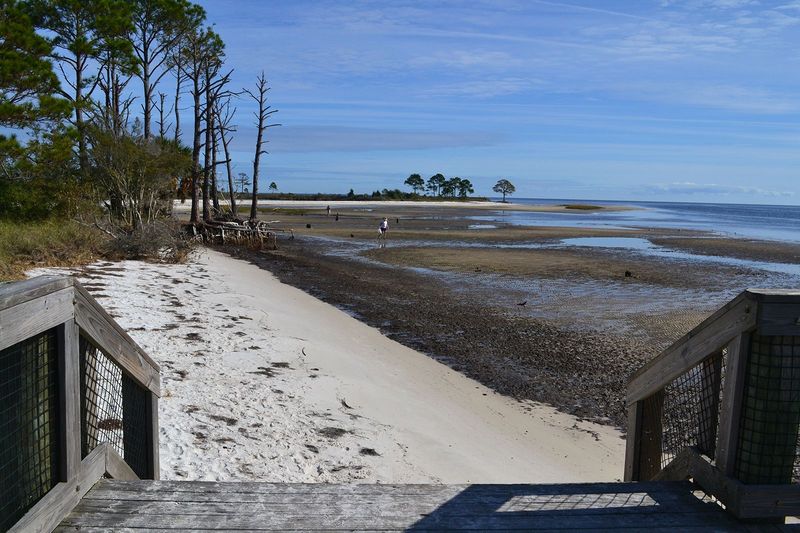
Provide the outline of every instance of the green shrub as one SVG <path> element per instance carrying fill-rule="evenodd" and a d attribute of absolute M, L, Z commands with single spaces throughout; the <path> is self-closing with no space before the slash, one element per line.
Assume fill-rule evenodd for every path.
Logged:
<path fill-rule="evenodd" d="M 40 221 L 21 223 L 0 220 L 0 280 L 22 279 L 26 270 L 36 267 L 73 266 L 89 263 L 99 257 L 108 237 L 98 230 L 81 225 L 73 221 L 65 221 L 56 218 Z"/>

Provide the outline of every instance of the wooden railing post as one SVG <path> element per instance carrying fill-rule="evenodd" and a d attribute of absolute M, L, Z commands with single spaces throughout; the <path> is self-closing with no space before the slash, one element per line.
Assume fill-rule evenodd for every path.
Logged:
<path fill-rule="evenodd" d="M 643 401 L 637 401 L 628 406 L 628 418 L 624 477 L 624 481 L 628 482 L 641 480 L 640 473 L 640 453 Z"/>
<path fill-rule="evenodd" d="M 636 402 L 629 407 L 628 420 L 628 434 L 626 448 L 625 470 L 624 481 L 644 481 L 652 479 L 661 469 L 663 420 L 664 391 L 660 390 L 644 400 Z"/>
<path fill-rule="evenodd" d="M 726 373 L 719 418 L 719 427 L 715 459 L 716 466 L 724 475 L 732 476 L 736 457 L 739 423 L 741 411 L 741 397 L 744 384 L 745 368 L 748 352 L 749 334 L 745 333 L 737 336 L 727 346 L 727 354 Z"/>
<path fill-rule="evenodd" d="M 765 336 L 757 333 L 752 335 L 745 370 L 744 390 L 741 398 L 742 412 L 740 418 L 737 454 L 735 460 L 734 477 L 745 484 L 792 484 L 797 453 L 798 429 L 800 425 L 800 337 L 788 336 Z"/>
<path fill-rule="evenodd" d="M 78 476 L 81 460 L 80 396 L 80 374 L 79 331 L 74 319 L 69 319 L 57 329 L 59 391 L 60 449 L 60 481 L 68 481 Z"/>
<path fill-rule="evenodd" d="M 147 434 L 148 450 L 148 464 L 150 468 L 148 475 L 149 479 L 160 480 L 159 438 L 158 400 L 158 395 L 148 391 L 147 420 L 148 436 Z"/>
<path fill-rule="evenodd" d="M 155 480 L 159 478 L 157 398 L 160 392 L 160 376 L 158 366 L 76 281 L 65 277 L 42 277 L 15 283 L 0 284 L 0 351 L 27 340 L 36 340 L 39 344 L 37 350 L 47 350 L 47 361 L 32 369 L 22 379 L 35 383 L 46 381 L 48 389 L 55 392 L 47 398 L 47 412 L 32 414 L 42 426 L 47 423 L 47 431 L 25 426 L 17 432 L 23 435 L 24 445 L 47 452 L 47 471 L 53 475 L 38 482 L 47 483 L 46 492 L 9 528 L 11 532 L 51 532 L 104 473 L 120 479 L 138 479 L 137 475 L 110 443 L 100 443 L 84 457 L 81 402 L 88 396 L 83 389 L 86 373 L 81 368 L 81 345 L 84 339 L 91 340 L 116 365 L 131 378 L 133 387 L 139 390 L 138 407 L 139 424 L 134 431 L 142 440 L 135 445 L 146 454 L 147 465 L 144 473 Z M 28 479 L 9 480 L 13 486 L 3 490 L 17 490 L 27 483 Z M 14 518 L 24 510 L 21 504 L 8 515 Z M 20 365 L 5 362 L 11 366 L 10 374 Z M 6 522 L 0 516 L 0 529 L 7 526 Z"/>
<path fill-rule="evenodd" d="M 641 425 L 639 457 L 639 474 L 641 480 L 651 480 L 661 470 L 663 422 L 663 411 L 665 394 L 663 389 L 658 391 L 642 402 L 643 406 L 643 413 Z"/>
<path fill-rule="evenodd" d="M 717 423 L 719 412 L 719 398 L 722 374 L 722 350 L 702 362 L 701 372 L 700 423 L 697 448 L 703 453 L 714 458 L 716 448 L 717 428 Z"/>

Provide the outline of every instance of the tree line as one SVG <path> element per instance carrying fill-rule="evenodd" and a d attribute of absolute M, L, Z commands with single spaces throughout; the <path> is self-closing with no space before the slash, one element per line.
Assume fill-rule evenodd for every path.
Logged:
<path fill-rule="evenodd" d="M 464 179 L 457 177 L 447 178 L 441 173 L 434 174 L 425 181 L 420 174 L 414 173 L 405 180 L 404 184 L 410 187 L 415 194 L 423 195 L 427 193 L 436 197 L 466 198 L 475 192 L 472 184 L 469 179 Z"/>
<path fill-rule="evenodd" d="M 259 172 L 268 128 L 277 126 L 272 117 L 277 111 L 268 102 L 269 85 L 262 71 L 251 88 L 231 88 L 232 69 L 226 66 L 225 44 L 206 19 L 205 10 L 186 0 L 0 0 L 0 129 L 0 186 L 0 217 L 23 219 L 96 213 L 99 205 L 110 227 L 131 232 L 169 213 L 176 193 L 191 201 L 190 222 L 196 225 L 222 215 L 220 184 L 226 177 L 228 192 L 235 191 L 231 160 L 231 141 L 237 129 L 234 121 L 238 99 L 250 99 L 257 109 L 252 119 L 256 127 L 249 219 L 256 219 Z M 237 198 L 231 193 L 227 216 L 238 217 Z M 193 119 L 190 125 L 181 124 L 181 111 L 189 107 Z"/>
<path fill-rule="evenodd" d="M 434 175 L 425 180 L 420 174 L 414 173 L 405 180 L 404 184 L 412 188 L 413 194 L 422 195 L 429 194 L 436 197 L 466 198 L 475 192 L 472 184 L 470 180 L 457 177 L 448 179 L 440 173 Z M 515 193 L 515 187 L 508 179 L 501 179 L 493 186 L 492 190 L 497 193 L 502 194 L 502 201 L 506 203 L 506 196 Z"/>

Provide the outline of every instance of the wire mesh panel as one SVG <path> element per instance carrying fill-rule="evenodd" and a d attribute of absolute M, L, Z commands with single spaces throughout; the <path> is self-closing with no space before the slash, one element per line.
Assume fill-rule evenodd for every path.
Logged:
<path fill-rule="evenodd" d="M 643 401 L 643 417 L 646 422 L 643 426 L 642 440 L 644 448 L 643 459 L 655 463 L 646 467 L 646 471 L 653 474 L 670 463 L 685 447 L 696 447 L 713 459 L 716 451 L 716 438 L 719 422 L 719 411 L 725 371 L 726 354 L 722 352 L 708 358 L 679 376 L 671 382 L 661 391 Z"/>
<path fill-rule="evenodd" d="M 783 484 L 798 481 L 798 428 L 800 424 L 800 337 L 784 336 L 762 336 L 755 334 L 751 337 L 751 349 L 746 367 L 739 435 L 739 445 L 736 463 L 736 478 L 745 483 L 770 484 Z"/>
<path fill-rule="evenodd" d="M 94 448 L 103 443 L 110 444 L 140 478 L 148 478 L 150 470 L 148 448 L 148 411 L 149 391 L 141 387 L 116 364 L 86 338 L 81 336 L 80 341 L 81 363 L 81 398 L 82 456 L 86 457 Z"/>
<path fill-rule="evenodd" d="M 58 378 L 57 343 L 55 330 L 50 330 L 0 351 L 0 531 L 5 531 L 19 519 L 58 482 L 59 437 L 58 432 Z"/>
<path fill-rule="evenodd" d="M 85 457 L 97 446 L 104 443 L 111 445 L 119 454 L 123 456 L 123 414 L 122 391 L 122 370 L 82 335 L 80 341 L 81 365 L 81 457 Z"/>
<path fill-rule="evenodd" d="M 149 391 L 141 387 L 132 379 L 126 375 L 123 375 L 122 386 L 124 411 L 123 424 L 124 442 L 124 460 L 138 476 L 143 479 L 151 477 L 151 470 L 149 450 L 149 435 L 150 429 L 149 425 L 148 406 L 150 399 Z"/>

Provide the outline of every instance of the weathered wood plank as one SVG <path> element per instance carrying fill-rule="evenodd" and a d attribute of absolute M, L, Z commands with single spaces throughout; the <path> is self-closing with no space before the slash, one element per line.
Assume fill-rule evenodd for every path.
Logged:
<path fill-rule="evenodd" d="M 800 298 L 800 290 L 794 289 L 777 289 L 751 288 L 746 291 L 751 299 L 760 303 L 796 303 Z"/>
<path fill-rule="evenodd" d="M 638 436 L 639 442 L 639 458 L 638 475 L 640 480 L 651 480 L 660 472 L 661 468 L 663 437 L 663 413 L 665 393 L 663 389 L 657 391 L 651 396 L 642 401 L 642 409 L 641 428 Z"/>
<path fill-rule="evenodd" d="M 113 478 L 119 480 L 138 480 L 139 478 L 126 462 L 119 455 L 111 446 L 106 446 L 106 461 L 105 466 L 107 474 Z"/>
<path fill-rule="evenodd" d="M 783 485 L 750 485 L 742 484 L 740 490 L 737 513 L 740 518 L 776 517 L 795 516 L 800 515 L 800 485 L 795 484 Z"/>
<path fill-rule="evenodd" d="M 628 482 L 633 481 L 637 481 L 641 479 L 639 466 L 640 466 L 640 442 L 643 407 L 643 401 L 638 401 L 628 406 L 628 416 L 624 473 L 624 481 Z"/>
<path fill-rule="evenodd" d="M 28 300 L 0 310 L 0 350 L 1 350 L 55 327 L 73 318 L 73 287 L 69 287 L 50 292 L 34 299 Z"/>
<path fill-rule="evenodd" d="M 366 494 L 400 493 L 409 495 L 447 491 L 458 493 L 476 485 L 390 484 L 348 484 L 300 483 L 232 482 L 188 481 L 165 480 L 161 481 L 151 481 L 147 480 L 131 481 L 104 480 L 97 484 L 92 494 L 105 490 L 159 493 L 166 491 L 198 493 L 244 493 L 263 494 L 267 493 L 286 494 L 317 494 L 321 493 L 345 495 L 357 493 Z M 597 483 L 553 484 L 522 484 L 478 485 L 482 493 L 517 494 L 574 494 L 597 493 L 663 493 L 689 490 L 690 484 L 678 482 L 644 482 L 632 483 L 603 482 Z"/>
<path fill-rule="evenodd" d="M 0 310 L 9 308 L 39 297 L 73 286 L 74 278 L 66 276 L 40 276 L 35 278 L 14 282 L 4 283 L 0 283 Z"/>
<path fill-rule="evenodd" d="M 10 529 L 8 533 L 51 532 L 59 523 L 78 503 L 81 499 L 104 474 L 106 465 L 106 455 L 105 446 L 100 446 L 91 452 L 81 463 L 78 475 L 69 481 L 59 483 L 51 490 Z"/>
<path fill-rule="evenodd" d="M 689 466 L 691 458 L 691 449 L 685 448 L 676 455 L 674 459 L 663 468 L 653 479 L 655 481 L 681 481 L 686 480 L 689 476 Z"/>
<path fill-rule="evenodd" d="M 59 349 L 59 393 L 60 453 L 61 481 L 68 481 L 77 475 L 79 470 L 81 461 L 80 408 L 80 373 L 78 335 L 78 329 L 74 319 L 70 319 L 59 327 L 58 341 Z"/>
<path fill-rule="evenodd" d="M 58 531 L 87 531 L 107 529 L 190 530 L 200 529 L 270 531 L 301 530 L 420 530 L 443 529 L 483 530 L 528 530 L 579 529 L 597 531 L 625 528 L 686 530 L 710 527 L 717 531 L 736 531 L 741 527 L 717 505 L 701 501 L 692 495 L 693 486 L 687 482 L 603 483 L 539 485 L 353 485 L 148 481 L 101 480 L 60 525 Z"/>
<path fill-rule="evenodd" d="M 758 311 L 758 330 L 760 335 L 769 336 L 796 336 L 800 335 L 800 296 L 792 303 L 760 303 Z"/>
<path fill-rule="evenodd" d="M 475 516 L 496 512 L 545 512 L 565 514 L 640 514 L 670 512 L 707 512 L 706 506 L 695 499 L 694 504 L 683 498 L 661 498 L 657 501 L 648 495 L 613 494 L 609 495 L 587 495 L 566 501 L 544 497 L 500 497 L 484 499 L 458 495 L 453 498 L 444 498 L 437 496 L 418 496 L 414 498 L 400 498 L 387 495 L 379 495 L 352 497 L 296 499 L 290 498 L 286 501 L 263 502 L 178 501 L 95 500 L 83 499 L 73 512 L 77 514 L 90 513 L 184 515 L 235 515 L 246 509 L 247 513 L 279 513 L 286 516 L 335 515 L 356 514 L 362 516 L 378 513 L 382 515 L 406 516 L 417 514 L 429 514 L 437 510 L 448 515 Z M 448 508 L 439 510 L 446 503 Z"/>
<path fill-rule="evenodd" d="M 730 509 L 738 508 L 739 488 L 741 484 L 721 473 L 719 469 L 712 465 L 709 460 L 696 450 L 690 449 L 688 451 L 690 455 L 689 464 L 689 472 L 695 482 L 707 492 L 712 494 Z"/>
<path fill-rule="evenodd" d="M 93 514 L 72 514 L 63 521 L 64 526 L 131 527 L 218 529 L 226 530 L 239 529 L 284 530 L 311 529 L 366 529 L 370 530 L 393 529 L 467 529 L 486 530 L 509 529 L 541 530 L 566 529 L 633 528 L 640 530 L 654 526 L 682 528 L 688 526 L 739 526 L 733 520 L 727 517 L 720 508 L 706 513 L 693 513 L 675 512 L 644 514 L 605 514 L 601 515 L 579 514 L 568 516 L 558 513 L 494 513 L 483 516 L 454 516 L 434 512 L 426 516 L 412 515 L 394 516 L 378 513 L 364 516 L 317 516 L 313 515 L 287 516 L 280 513 L 251 513 L 244 508 L 234 516 L 210 515 L 158 515 L 97 513 Z"/>
<path fill-rule="evenodd" d="M 696 526 L 682 525 L 680 531 L 684 533 L 707 533 L 711 531 L 719 533 L 727 531 L 762 533 L 786 531 L 795 531 L 797 530 L 779 526 L 766 526 L 762 525 L 746 527 L 740 526 L 729 526 L 721 524 L 715 527 L 710 528 L 706 525 Z M 69 526 L 60 526 L 54 530 L 58 533 L 76 532 L 85 533 L 108 533 L 108 528 L 104 527 Z M 197 529 L 171 528 L 149 528 L 145 529 L 151 533 L 197 533 Z M 671 526 L 663 527 L 651 526 L 647 528 L 647 533 L 675 533 L 675 528 Z M 114 533 L 141 533 L 143 528 L 114 528 Z M 590 530 L 595 533 L 619 533 L 619 528 L 594 528 Z M 266 529 L 236 529 L 240 533 L 254 533 L 258 531 L 270 531 Z M 378 530 L 368 528 L 363 531 L 414 531 L 406 529 L 386 529 Z M 322 533 L 338 531 L 342 529 L 329 529 L 314 529 L 315 533 Z M 524 528 L 516 531 L 529 531 L 530 529 Z M 461 531 L 475 531 L 472 529 L 466 528 Z M 417 531 L 424 531 L 420 527 Z M 346 531 L 358 531 L 350 529 Z M 557 529 L 563 532 L 564 529 Z"/>
<path fill-rule="evenodd" d="M 158 396 L 151 392 L 149 396 L 147 415 L 147 435 L 148 451 L 149 477 L 154 480 L 160 480 L 159 431 Z"/>
<path fill-rule="evenodd" d="M 707 359 L 702 364 L 701 382 L 700 413 L 698 443 L 699 450 L 707 455 L 711 456 L 715 453 L 716 445 L 720 399 L 722 359 L 722 349 L 713 356 Z"/>
<path fill-rule="evenodd" d="M 741 397 L 744 385 L 745 369 L 750 340 L 750 333 L 745 333 L 734 338 L 727 346 L 727 352 L 726 373 L 719 416 L 719 426 L 715 456 L 715 463 L 722 473 L 728 475 L 732 474 L 735 463 L 738 435 L 739 419 L 741 407 Z"/>
<path fill-rule="evenodd" d="M 457 497 L 459 502 L 468 502 L 479 507 L 519 506 L 589 508 L 605 509 L 609 508 L 640 507 L 647 503 L 654 506 L 656 501 L 660 508 L 671 505 L 690 510 L 699 503 L 689 491 L 649 493 L 645 492 L 595 493 L 557 495 L 545 494 L 511 495 L 499 493 L 483 494 L 474 488 L 461 491 L 442 491 L 438 493 L 410 494 L 377 493 L 373 494 L 278 494 L 274 493 L 262 494 L 193 493 L 179 492 L 154 493 L 126 491 L 123 496 L 116 496 L 113 491 L 87 495 L 81 502 L 81 509 L 100 509 L 117 505 L 133 508 L 140 505 L 164 506 L 165 510 L 179 511 L 181 505 L 210 503 L 224 505 L 260 505 L 273 507 L 296 506 L 312 503 L 316 506 L 336 506 L 344 499 L 351 503 L 358 503 L 367 506 L 379 504 L 396 504 L 404 506 L 416 506 L 437 505 Z"/>
<path fill-rule="evenodd" d="M 130 337 L 80 285 L 76 283 L 75 288 L 75 320 L 86 335 L 113 360 L 144 387 L 148 389 L 153 393 L 160 396 L 160 382 L 159 367 Z"/>
<path fill-rule="evenodd" d="M 745 292 L 727 304 L 635 373 L 628 384 L 627 401 L 629 405 L 652 395 L 684 372 L 700 363 L 704 359 L 723 346 L 740 333 L 752 329 L 756 324 L 756 304 L 748 297 L 749 293 Z"/>

